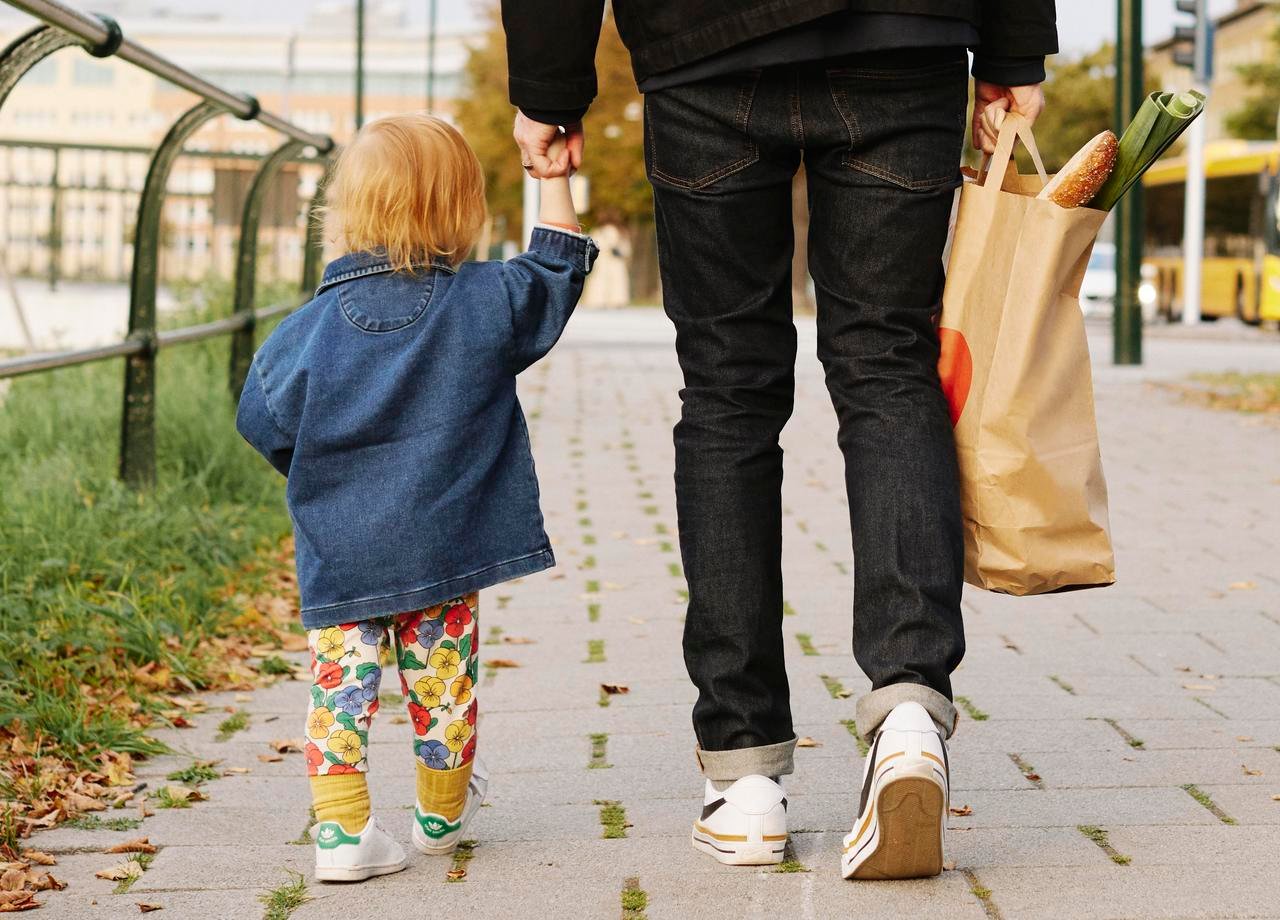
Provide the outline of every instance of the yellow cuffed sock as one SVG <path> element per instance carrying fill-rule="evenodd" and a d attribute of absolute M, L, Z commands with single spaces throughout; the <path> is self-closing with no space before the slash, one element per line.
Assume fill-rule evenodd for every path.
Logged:
<path fill-rule="evenodd" d="M 416 782 L 418 806 L 423 813 L 433 813 L 441 816 L 448 822 L 456 821 L 462 814 L 465 805 L 468 785 L 472 774 L 473 761 L 449 770 L 434 770 L 426 768 L 421 762 L 417 764 L 417 778 Z"/>
<path fill-rule="evenodd" d="M 310 776 L 310 781 L 316 818 L 318 822 L 331 821 L 339 823 L 345 832 L 354 835 L 363 830 L 371 815 L 371 809 L 366 774 L 361 773 Z"/>

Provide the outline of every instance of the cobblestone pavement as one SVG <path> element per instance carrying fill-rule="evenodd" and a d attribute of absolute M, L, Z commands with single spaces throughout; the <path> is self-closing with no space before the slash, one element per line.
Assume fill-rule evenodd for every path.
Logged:
<path fill-rule="evenodd" d="M 354 887 L 310 885 L 297 919 L 401 917 L 762 918 L 1088 918 L 1280 917 L 1280 429 L 1247 417 L 1190 407 L 1142 381 L 1204 369 L 1280 367 L 1276 333 L 1219 337 L 1207 345 L 1183 335 L 1152 339 L 1143 370 L 1099 368 L 1097 395 L 1118 551 L 1119 583 L 1108 590 L 1017 600 L 969 590 L 964 601 L 970 648 L 955 683 L 965 715 L 953 744 L 954 806 L 947 843 L 948 870 L 938 879 L 900 883 L 847 883 L 838 877 L 838 847 L 855 809 L 861 752 L 848 727 L 855 696 L 867 687 L 850 654 L 851 553 L 834 419 L 813 354 L 813 322 L 802 322 L 796 417 L 787 429 L 786 549 L 788 657 L 797 730 L 818 744 L 798 750 L 797 773 L 788 780 L 795 873 L 723 868 L 690 850 L 687 830 L 701 800 L 688 713 L 694 696 L 679 654 L 684 586 L 675 536 L 670 428 L 676 414 L 678 377 L 668 328 L 658 310 L 579 316 L 566 342 L 522 381 L 559 569 L 482 595 L 483 656 L 519 665 L 484 670 L 480 751 L 493 772 L 490 800 L 467 835 L 477 841 L 463 882 L 447 882 L 451 859 L 415 857 L 408 871 Z M 140 771 L 151 784 L 195 757 L 251 770 L 208 783 L 209 800 L 186 810 L 162 810 L 133 832 L 62 829 L 36 837 L 36 845 L 58 853 L 68 890 L 48 897 L 47 915 L 68 918 L 133 916 L 136 901 L 163 905 L 163 918 L 257 918 L 260 895 L 309 872 L 308 795 L 300 754 L 260 763 L 271 739 L 301 735 L 307 684 L 285 681 L 243 702 L 216 697 L 195 729 L 165 735 L 183 755 L 161 758 Z M 408 730 L 393 700 L 384 700 L 371 755 L 376 810 L 407 846 L 413 773 Z M 126 895 L 92 875 L 116 861 L 103 847 L 144 832 L 162 849 Z M 250 711 L 249 726 L 225 742 L 214 739 L 223 704 Z M 625 839 L 602 839 L 601 809 L 610 801 L 625 811 Z M 647 894 L 647 908 L 624 914 L 621 897 L 626 889 Z M 1109 353 L 1104 331 L 1093 329 L 1099 360 Z M 602 683 L 626 686 L 626 695 L 602 695 Z"/>

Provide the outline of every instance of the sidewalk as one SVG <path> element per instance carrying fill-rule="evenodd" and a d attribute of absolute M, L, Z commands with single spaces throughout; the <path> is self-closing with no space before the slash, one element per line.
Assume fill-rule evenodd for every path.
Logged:
<path fill-rule="evenodd" d="M 688 714 L 694 696 L 679 653 L 683 585 L 676 546 L 670 444 L 680 379 L 661 311 L 579 316 L 565 343 L 522 381 L 559 569 L 482 595 L 483 656 L 520 665 L 484 670 L 480 751 L 492 771 L 491 797 L 468 835 L 478 841 L 463 881 L 447 882 L 451 859 L 414 857 L 408 871 L 354 887 L 310 885 L 297 920 L 360 920 L 377 917 L 620 918 L 623 889 L 646 892 L 648 920 L 711 918 L 1110 918 L 1280 916 L 1276 892 L 1280 821 L 1280 427 L 1184 405 L 1142 381 L 1207 369 L 1280 367 L 1280 335 L 1261 333 L 1203 345 L 1181 336 L 1151 341 L 1144 370 L 1099 368 L 1097 396 L 1118 552 L 1119 583 L 1111 589 L 1031 599 L 966 592 L 969 652 L 954 681 L 966 713 L 952 747 L 953 806 L 972 813 L 951 818 L 943 877 L 906 883 L 846 883 L 838 878 L 839 843 L 852 821 L 860 768 L 858 745 L 844 724 L 866 684 L 850 654 L 851 557 L 834 418 L 813 353 L 813 322 L 802 322 L 796 414 L 787 430 L 786 547 L 788 661 L 798 733 L 819 743 L 798 751 L 797 773 L 787 782 L 796 873 L 723 868 L 690 850 L 687 831 L 701 801 Z M 133 831 L 61 829 L 34 837 L 32 845 L 57 854 L 66 891 L 45 896 L 49 917 L 133 917 L 137 902 L 163 905 L 162 920 L 241 920 L 263 916 L 258 896 L 310 871 L 311 847 L 297 843 L 309 820 L 301 754 L 263 764 L 271 739 L 301 737 L 307 684 L 294 680 L 256 693 L 250 703 L 216 696 L 195 729 L 164 734 L 181 755 L 145 764 L 139 776 L 156 787 L 169 771 L 209 758 L 252 771 L 207 783 L 208 802 L 158 813 Z M 398 701 L 383 700 L 371 756 L 375 805 L 385 824 L 408 845 L 413 764 Z M 121 861 L 103 848 L 143 834 L 161 848 L 147 872 L 123 895 L 92 874 Z M 223 705 L 246 709 L 251 723 L 226 741 L 214 740 Z M 626 839 L 602 839 L 601 801 L 625 809 Z M 629 687 L 626 695 L 601 696 L 605 683 Z"/>

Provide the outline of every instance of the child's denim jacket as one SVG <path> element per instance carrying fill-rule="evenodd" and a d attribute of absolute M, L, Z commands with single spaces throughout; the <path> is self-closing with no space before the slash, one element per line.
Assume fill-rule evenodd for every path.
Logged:
<path fill-rule="evenodd" d="M 528 433 L 516 391 L 516 375 L 546 354 L 561 337 L 598 250 L 588 237 L 541 226 L 533 234 L 530 251 L 507 262 L 463 263 L 456 271 L 441 261 L 399 273 L 378 253 L 347 254 L 328 265 L 316 297 L 280 324 L 257 351 L 239 405 L 237 428 L 287 479 L 287 500 L 294 527 L 303 626 L 317 628 L 422 608 L 555 565 L 544 526 Z"/>

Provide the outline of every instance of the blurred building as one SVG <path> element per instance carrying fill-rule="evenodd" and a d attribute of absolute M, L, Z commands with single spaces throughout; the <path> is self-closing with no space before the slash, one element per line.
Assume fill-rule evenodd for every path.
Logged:
<path fill-rule="evenodd" d="M 73 47 L 53 55 L 23 78 L 0 111 L 0 248 L 6 266 L 15 273 L 89 279 L 114 281 L 128 276 L 135 209 L 153 147 L 196 98 L 120 60 L 93 58 Z M 93 6 L 119 18 L 129 37 L 226 89 L 253 94 L 265 108 L 313 132 L 328 134 L 341 142 L 354 132 L 355 32 L 351 2 L 322 4 L 303 22 L 281 25 L 266 20 L 232 21 L 222 16 L 149 15 L 149 4 L 127 0 Z M 234 264 L 241 205 L 256 164 L 252 156 L 270 152 L 283 138 L 255 124 L 224 116 L 207 125 L 188 144 L 186 150 L 238 154 L 242 156 L 186 156 L 175 167 L 164 217 L 162 272 L 166 278 L 198 279 L 212 272 L 228 277 Z M 368 3 L 364 102 L 366 117 L 426 108 L 428 37 L 422 24 L 412 27 L 402 5 Z M 311 200 L 321 170 L 315 166 L 287 168 L 267 199 L 261 234 L 260 274 L 265 278 L 296 276 L 303 258 L 300 219 Z M 432 84 L 436 111 L 448 117 L 459 91 L 469 44 L 481 37 L 474 34 L 437 31 Z M 36 23 L 8 18 L 0 24 L 0 46 Z"/>
<path fill-rule="evenodd" d="M 1277 52 L 1273 37 L 1280 24 L 1280 3 L 1254 0 L 1237 0 L 1236 8 L 1215 20 L 1214 41 L 1214 70 L 1208 105 L 1204 113 L 1207 140 L 1227 138 L 1224 122 L 1229 113 L 1238 107 L 1249 96 L 1249 89 L 1239 76 L 1238 69 L 1241 65 L 1261 62 L 1272 58 Z M 1165 90 L 1182 90 L 1192 85 L 1191 69 L 1173 63 L 1173 37 L 1151 46 L 1147 55 L 1147 67 Z"/>

